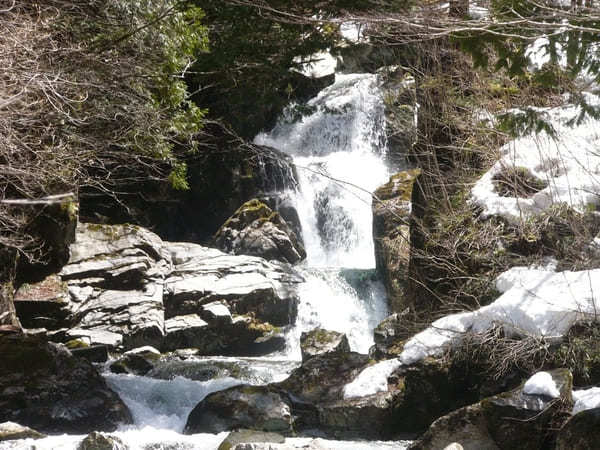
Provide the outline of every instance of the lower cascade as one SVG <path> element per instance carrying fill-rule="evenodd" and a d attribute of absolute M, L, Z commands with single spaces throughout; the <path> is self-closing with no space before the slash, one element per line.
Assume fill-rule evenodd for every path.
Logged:
<path fill-rule="evenodd" d="M 335 83 L 322 91 L 305 105 L 290 105 L 272 132 L 258 135 L 254 142 L 281 150 L 292 157 L 299 179 L 298 190 L 285 192 L 298 212 L 307 258 L 295 270 L 304 281 L 297 285 L 298 306 L 295 324 L 284 327 L 286 342 L 284 348 L 260 357 L 200 356 L 177 350 L 170 357 L 157 359 L 149 370 L 131 373 L 116 373 L 114 360 L 108 360 L 101 370 L 107 383 L 121 398 L 130 410 L 133 422 L 110 434 L 114 448 L 144 449 L 216 449 L 227 436 L 228 432 L 183 434 L 190 411 L 209 394 L 236 386 L 261 386 L 295 381 L 284 381 L 301 363 L 300 341 L 304 334 L 317 328 L 345 334 L 350 355 L 356 368 L 364 366 L 370 348 L 373 344 L 373 330 L 387 315 L 386 291 L 376 275 L 372 235 L 371 192 L 388 179 L 389 172 L 384 161 L 386 147 L 383 100 L 377 75 L 368 74 L 336 75 Z M 30 439 L 0 442 L 0 449 L 34 448 L 39 449 L 85 449 L 81 435 L 60 435 L 36 440 Z M 359 449 L 364 448 L 365 442 L 347 440 L 302 437 L 285 439 L 286 448 L 302 448 L 308 444 L 319 448 Z M 170 249 L 174 262 L 185 265 L 191 257 L 185 255 L 187 248 L 172 244 Z M 369 448 L 404 448 L 402 442 L 372 441 L 368 443 Z M 185 301 L 177 306 L 185 309 Z"/>

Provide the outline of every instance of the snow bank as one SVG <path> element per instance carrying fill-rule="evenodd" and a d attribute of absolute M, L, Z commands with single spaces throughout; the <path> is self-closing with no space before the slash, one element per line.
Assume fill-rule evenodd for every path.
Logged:
<path fill-rule="evenodd" d="M 600 407 L 600 387 L 594 387 L 589 389 L 583 390 L 576 390 L 572 391 L 572 394 L 574 402 L 574 406 L 571 414 L 576 414 L 582 411 L 586 410 Z"/>
<path fill-rule="evenodd" d="M 542 337 L 550 339 L 563 337 L 575 323 L 584 319 L 595 319 L 600 308 L 600 269 L 573 272 L 569 271 L 556 272 L 551 265 L 545 268 L 514 267 L 500 275 L 496 280 L 496 288 L 503 294 L 491 304 L 474 311 L 455 314 L 438 319 L 429 327 L 407 341 L 398 359 L 387 360 L 371 366 L 362 371 L 355 380 L 344 387 L 344 398 L 370 395 L 387 389 L 387 379 L 395 369 L 402 365 L 413 364 L 428 356 L 438 356 L 450 347 L 458 344 L 466 332 L 482 333 L 497 325 L 502 326 L 508 335 Z"/>
<path fill-rule="evenodd" d="M 344 399 L 371 395 L 388 390 L 387 378 L 401 365 L 400 361 L 396 359 L 392 359 L 379 362 L 366 368 L 350 383 L 345 385 L 344 390 Z"/>
<path fill-rule="evenodd" d="M 587 205 L 600 203 L 600 126 L 600 121 L 587 117 L 581 124 L 571 127 L 566 123 L 578 115 L 581 109 L 572 105 L 554 108 L 538 108 L 555 130 L 557 139 L 553 139 L 545 132 L 516 139 L 501 148 L 501 159 L 473 186 L 471 200 L 483 209 L 482 217 L 499 215 L 514 223 L 523 218 L 542 212 L 553 204 L 563 202 L 583 213 Z M 504 169 L 512 167 L 525 168 L 534 176 L 547 183 L 547 187 L 528 198 L 501 196 L 495 189 L 493 178 Z M 600 105 L 600 98 L 586 93 L 586 101 L 591 105 Z"/>
<path fill-rule="evenodd" d="M 556 398 L 560 397 L 560 393 L 553 378 L 550 373 L 541 371 L 536 373 L 525 382 L 523 390 L 523 394 L 536 395 L 544 395 L 552 398 Z"/>
<path fill-rule="evenodd" d="M 465 332 L 470 331 L 478 333 L 486 331 L 495 324 L 503 326 L 506 333 L 512 335 L 554 338 L 564 336 L 574 323 L 586 317 L 594 318 L 600 305 L 600 269 L 574 272 L 568 271 L 559 272 L 549 269 L 514 267 L 500 275 L 496 281 L 496 288 L 503 293 L 494 303 L 474 311 L 456 314 L 444 317 L 436 321 L 427 329 L 411 338 L 406 344 L 400 358 L 402 364 L 412 364 L 427 356 L 439 355 L 451 345 L 458 343 Z"/>

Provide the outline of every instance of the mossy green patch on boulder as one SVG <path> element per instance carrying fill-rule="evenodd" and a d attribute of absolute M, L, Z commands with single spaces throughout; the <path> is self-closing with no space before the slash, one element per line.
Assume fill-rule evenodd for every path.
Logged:
<path fill-rule="evenodd" d="M 264 257 L 271 260 L 273 259 L 293 264 L 298 262 L 306 257 L 306 252 L 300 239 L 278 212 L 274 211 L 264 203 L 257 199 L 252 199 L 241 206 L 223 225 L 215 235 L 213 240 L 215 245 L 219 248 L 230 253 Z"/>

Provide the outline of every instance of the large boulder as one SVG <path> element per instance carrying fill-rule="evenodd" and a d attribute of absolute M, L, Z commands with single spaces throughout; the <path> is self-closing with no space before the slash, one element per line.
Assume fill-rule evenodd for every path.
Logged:
<path fill-rule="evenodd" d="M 400 172 L 392 176 L 388 182 L 375 191 L 372 207 L 373 215 L 373 234 L 375 249 L 376 267 L 381 276 L 386 288 L 390 310 L 394 312 L 402 312 L 407 305 L 404 298 L 404 292 L 408 276 L 411 244 L 410 237 L 410 226 L 411 202 L 413 186 L 420 173 L 419 169 Z"/>
<path fill-rule="evenodd" d="M 241 428 L 289 434 L 292 430 L 293 419 L 289 400 L 286 394 L 274 387 L 241 385 L 210 394 L 197 405 L 189 414 L 185 428 L 184 433 L 188 434 L 201 433 L 214 433 Z"/>
<path fill-rule="evenodd" d="M 539 381 L 539 374 L 545 381 L 531 383 L 532 378 L 514 390 L 487 398 L 478 403 L 462 408 L 436 420 L 425 434 L 409 448 L 413 450 L 442 448 L 455 442 L 459 443 L 466 450 L 489 450 L 518 448 L 527 449 L 540 449 L 552 442 L 555 436 L 554 420 L 562 414 L 561 410 L 571 404 L 572 375 L 567 369 L 554 369 L 556 370 L 535 374 Z"/>
<path fill-rule="evenodd" d="M 500 448 L 513 448 L 534 449 L 541 448 L 543 443 L 548 440 L 550 435 L 555 432 L 551 426 L 553 417 L 560 412 L 561 407 L 568 407 L 572 405 L 572 375 L 568 369 L 556 369 L 546 373 L 554 385 L 554 393 L 544 389 L 536 390 L 528 389 L 528 382 L 512 391 L 482 400 L 481 404 L 489 433 Z"/>
<path fill-rule="evenodd" d="M 218 250 L 185 243 L 165 243 L 166 248 L 170 251 L 174 265 L 173 270 L 165 283 L 166 296 L 165 301 L 167 317 L 199 313 L 202 306 L 217 301 L 225 301 L 232 314 L 251 314 L 258 320 L 277 326 L 283 326 L 294 323 L 297 311 L 297 302 L 296 287 L 303 279 L 290 269 L 288 265 L 274 261 L 270 262 L 258 257 L 228 255 Z"/>
<path fill-rule="evenodd" d="M 350 348 L 348 340 L 345 334 L 339 332 L 327 330 L 321 328 L 317 328 L 307 332 L 302 332 L 300 340 L 302 359 L 304 361 L 314 356 L 326 353 L 345 353 L 350 352 Z"/>
<path fill-rule="evenodd" d="M 164 335 L 163 285 L 165 276 L 169 273 L 171 267 L 170 254 L 164 249 L 162 240 L 152 232 L 133 225 L 112 225 L 80 224 L 77 229 L 76 241 L 71 247 L 71 257 L 68 264 L 60 271 L 60 278 L 68 284 L 72 314 L 69 319 L 72 327 L 78 330 L 90 330 L 91 344 L 114 344 L 128 349 L 146 345 L 160 346 Z M 105 339 L 106 333 L 119 337 L 114 341 Z M 100 339 L 96 341 L 94 332 L 100 332 Z"/>
<path fill-rule="evenodd" d="M 556 442 L 556 450 L 592 450 L 598 448 L 600 441 L 600 408 L 594 408 L 579 412 L 569 419 L 560 430 Z"/>
<path fill-rule="evenodd" d="M 73 356 L 66 348 L 36 338 L 23 336 L 0 337 L 0 416 L 0 422 L 13 421 L 46 433 L 86 433 L 96 430 L 112 431 L 121 423 L 131 423 L 132 419 L 129 410 L 116 394 L 109 388 L 103 378 L 87 360 Z"/>
<path fill-rule="evenodd" d="M 299 262 L 307 256 L 302 244 L 296 234 L 279 213 L 274 211 L 264 203 L 255 198 L 243 204 L 224 224 L 215 235 L 214 240 L 215 245 L 222 250 L 237 255 L 244 255 L 259 256 L 269 260 L 276 260 L 293 264 Z"/>

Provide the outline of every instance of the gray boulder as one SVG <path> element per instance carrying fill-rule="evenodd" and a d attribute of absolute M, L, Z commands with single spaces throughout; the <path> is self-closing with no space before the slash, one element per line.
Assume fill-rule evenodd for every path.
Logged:
<path fill-rule="evenodd" d="M 289 434 L 292 430 L 293 417 L 292 416 L 290 402 L 283 392 L 273 387 L 265 386 L 255 386 L 243 385 L 210 394 L 193 409 L 188 417 L 184 432 L 188 434 L 201 433 L 214 433 L 241 428 L 245 428 L 263 431 Z"/>
<path fill-rule="evenodd" d="M 79 434 L 99 430 L 113 431 L 119 424 L 132 422 L 129 410 L 116 394 L 109 388 L 103 378 L 87 360 L 73 356 L 66 348 L 36 338 L 24 336 L 0 336 L 0 353 L 2 361 L 0 365 L 0 422 L 13 421 L 46 433 L 70 433 Z"/>
<path fill-rule="evenodd" d="M 276 260 L 293 264 L 299 262 L 307 256 L 302 244 L 296 234 L 279 213 L 274 211 L 264 203 L 255 198 L 243 204 L 224 224 L 215 235 L 214 240 L 215 245 L 224 251 L 238 255 L 259 256 L 269 260 Z"/>
<path fill-rule="evenodd" d="M 453 443 L 459 443 L 466 450 L 490 450 L 516 448 L 531 449 L 544 448 L 544 443 L 553 440 L 556 430 L 551 425 L 563 407 L 571 404 L 572 375 L 568 369 L 556 369 L 549 372 L 557 387 L 560 396 L 556 399 L 545 395 L 525 393 L 524 384 L 513 390 L 487 398 L 478 403 L 457 410 L 436 420 L 419 440 L 410 447 L 411 450 L 422 450 L 436 448 L 443 448 Z"/>
<path fill-rule="evenodd" d="M 343 353 L 350 352 L 350 347 L 346 335 L 335 331 L 331 331 L 320 328 L 316 328 L 308 332 L 303 332 L 300 339 L 301 351 L 303 362 L 312 357 L 320 354 L 329 353 Z"/>
<path fill-rule="evenodd" d="M 269 262 L 259 257 L 228 255 L 218 250 L 185 243 L 165 243 L 166 248 L 170 251 L 174 265 L 173 270 L 165 283 L 165 304 L 167 317 L 199 313 L 202 306 L 217 301 L 225 301 L 232 314 L 253 314 L 256 319 L 278 326 L 283 326 L 294 323 L 297 311 L 297 302 L 296 287 L 303 279 L 290 269 L 287 265 L 273 261 Z"/>

